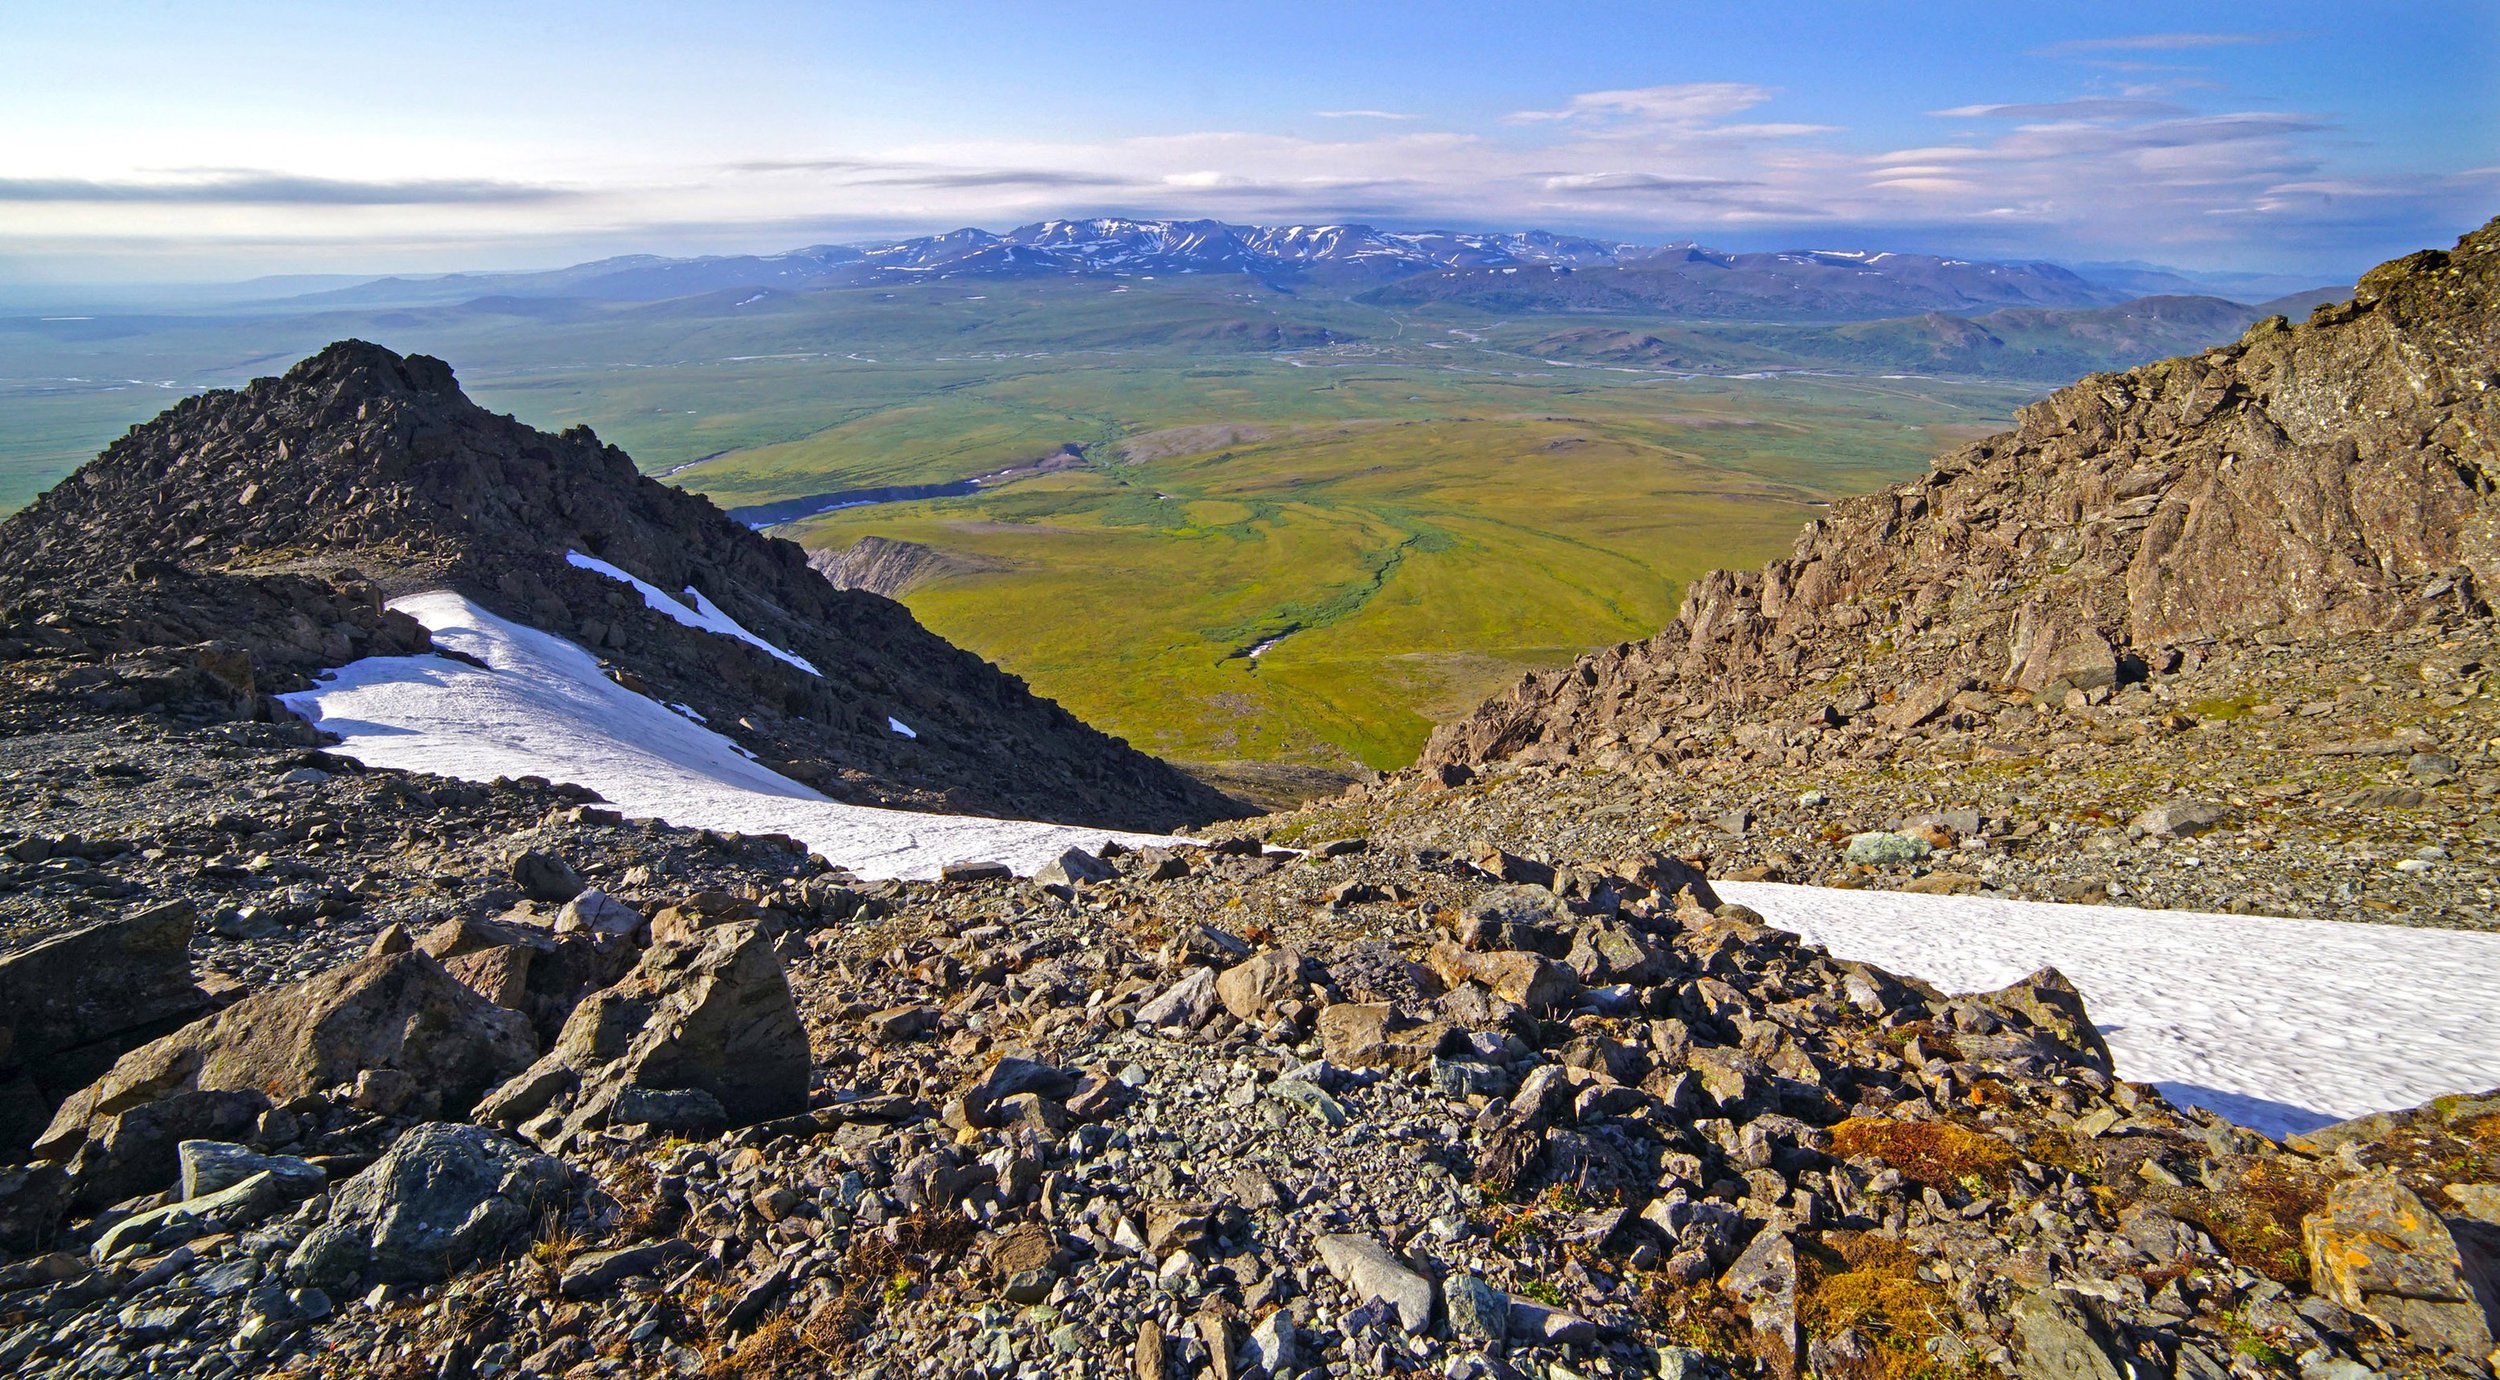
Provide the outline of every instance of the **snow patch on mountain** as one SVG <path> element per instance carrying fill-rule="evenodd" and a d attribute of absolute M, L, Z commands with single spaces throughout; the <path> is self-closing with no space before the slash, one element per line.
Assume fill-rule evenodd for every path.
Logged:
<path fill-rule="evenodd" d="M 532 775 L 586 786 L 629 816 L 726 831 L 787 834 L 865 878 L 931 878 L 949 863 L 995 861 L 1028 875 L 1073 846 L 1097 850 L 1110 838 L 1135 847 L 1177 841 L 1157 836 L 1029 821 L 893 810 L 840 803 L 751 760 L 734 741 L 606 678 L 594 656 L 568 641 L 497 616 L 455 593 L 439 591 L 403 597 L 390 605 L 424 623 L 440 646 L 478 658 L 488 669 L 440 656 L 367 658 L 341 667 L 310 690 L 282 697 L 291 710 L 342 738 L 336 751 L 365 763 L 477 781 Z"/>
<path fill-rule="evenodd" d="M 1717 892 L 1838 956 L 1917 976 L 1955 993 L 1991 990 L 2052 965 L 2080 989 L 2124 1079 L 2155 1084 L 2175 1102 L 2209 1108 L 2239 1123 L 2278 1137 L 2373 1111 L 2411 1107 L 2440 1094 L 2500 1085 L 2500 947 L 2500 934 L 2269 917 L 1831 889 L 1769 883 L 1718 882 Z"/>
<path fill-rule="evenodd" d="M 691 607 L 643 580 L 606 561 L 568 550 L 565 557 L 569 564 L 625 583 L 639 591 L 648 607 L 688 627 L 742 641 L 812 675 L 821 674 L 813 664 L 750 632 L 691 585 L 685 592 L 693 601 Z"/>

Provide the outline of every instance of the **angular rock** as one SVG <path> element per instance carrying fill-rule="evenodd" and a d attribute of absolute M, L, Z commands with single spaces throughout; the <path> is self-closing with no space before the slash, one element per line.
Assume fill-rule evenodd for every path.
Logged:
<path fill-rule="evenodd" d="M 475 1117 L 486 1124 L 517 1129 L 542 1145 L 556 1145 L 583 1131 L 610 1124 L 629 1088 L 652 1094 L 696 1090 L 712 1098 L 733 1127 L 804 1111 L 811 1069 L 810 1046 L 781 964 L 757 925 L 734 923 L 703 930 L 695 941 L 657 943 L 622 983 L 584 999 L 567 1020 L 553 1049 L 480 1102 Z M 627 1111 L 649 1110 L 657 1103 L 628 1101 Z"/>
<path fill-rule="evenodd" d="M 1526 1298 L 1511 1297 L 1507 1314 L 1507 1335 L 1513 1340 L 1529 1344 L 1554 1345 L 1584 1345 L 1595 1340 L 1598 1331 L 1594 1323 L 1574 1313 Z"/>
<path fill-rule="evenodd" d="M 671 1238 L 624 1248 L 590 1252 L 575 1257 L 565 1265 L 559 1281 L 559 1292 L 567 1299 L 581 1299 L 607 1293 L 628 1278 L 651 1275 L 702 1254 L 695 1246 L 681 1239 Z"/>
<path fill-rule="evenodd" d="M 2500 1261 L 2469 1254 L 2441 1217 L 2388 1172 L 2384 1171 L 2336 1183 L 2323 1210 L 2304 1218 L 2303 1235 L 2313 1280 L 2323 1295 L 2415 1344 L 2476 1363 L 2489 1356 L 2494 1346 L 2494 1317 L 2500 1315 Z"/>
<path fill-rule="evenodd" d="M 1457 1273 L 1447 1279 L 1444 1289 L 1444 1304 L 1453 1333 L 1460 1339 L 1481 1347 L 1498 1348 L 1508 1335 L 1511 1303 L 1510 1297 L 1473 1274 Z"/>
<path fill-rule="evenodd" d="M 101 1076 L 121 1054 L 192 1019 L 209 1008 L 211 999 L 194 983 L 189 954 L 196 912 L 188 902 L 176 901 L 46 938 L 0 955 L 0 1084 L 23 1083 L 27 1096 L 0 1099 L 0 1158 L 13 1158 L 31 1144 L 61 1098 Z"/>
<path fill-rule="evenodd" d="M 1035 873 L 1032 880 L 1041 885 L 1074 885 L 1080 883 L 1098 883 L 1117 878 L 1117 870 L 1107 861 L 1082 849 L 1071 847 Z"/>
<path fill-rule="evenodd" d="M 417 1107 L 441 1113 L 465 1113 L 482 1091 L 527 1064 L 536 1043 L 523 1016 L 490 1004 L 453 979 L 435 960 L 418 952 L 362 959 L 284 988 L 261 993 L 127 1054 L 98 1081 L 66 1100 L 37 1144 L 40 1154 L 63 1157 L 108 1134 L 115 1119 L 183 1092 L 247 1091 L 254 1097 L 293 1098 L 348 1082 L 369 1069 L 393 1069 L 415 1080 Z M 194 1127 L 175 1138 L 236 1139 L 234 1133 Z M 161 1174 L 173 1178 L 173 1141 L 166 1141 Z"/>
<path fill-rule="evenodd" d="M 77 1206 L 94 1210 L 143 1193 L 162 1191 L 175 1183 L 180 1173 L 179 1145 L 191 1139 L 232 1140 L 253 1133 L 271 1102 L 260 1091 L 189 1089 L 136 1106 L 90 1125 L 67 1161 Z"/>
<path fill-rule="evenodd" d="M 1216 980 L 1216 994 L 1226 1010 L 1237 1019 L 1247 1022 L 1267 1019 L 1279 1003 L 1300 998 L 1308 985 L 1307 972 L 1310 960 L 1298 950 L 1278 950 L 1261 953 L 1222 972 Z"/>
<path fill-rule="evenodd" d="M 2074 1305 L 2049 1294 L 2034 1292 L 2025 1295 L 2014 1304 L 2013 1316 L 2018 1344 L 2017 1373 L 2025 1380 L 2127 1380 L 2134 1368 L 2121 1366 L 2087 1319 Z"/>
<path fill-rule="evenodd" d="M 2021 1016 L 2037 1033 L 2074 1052 L 2087 1063 L 2106 1074 L 2114 1071 L 2110 1049 L 2088 1015 L 2082 994 L 2053 967 L 2045 967 L 2011 985 L 1973 998 L 1980 1003 Z"/>
<path fill-rule="evenodd" d="M 30 1254 L 48 1244 L 71 1203 L 71 1183 L 67 1173 L 58 1163 L 42 1162 L 28 1165 L 0 1167 L 0 1252 L 12 1255 Z"/>
<path fill-rule="evenodd" d="M 1244 1372 L 1262 1371 L 1271 1378 L 1298 1374 L 1308 1362 L 1308 1347 L 1289 1313 L 1281 1309 L 1271 1313 L 1252 1329 L 1238 1354 Z"/>
<path fill-rule="evenodd" d="M 2185 837 L 2203 833 L 2222 823 L 2228 816 L 2227 808 L 2216 803 L 2188 798 L 2183 798 L 2156 805 L 2140 813 L 2132 822 L 2132 827 L 2146 834 L 2162 837 Z"/>
<path fill-rule="evenodd" d="M 1745 1306 L 1753 1330 L 1756 1349 L 1770 1372 L 1784 1380 L 1797 1380 L 1802 1362 L 1802 1340 L 1798 1297 L 1799 1273 L 1794 1243 L 1786 1231 L 1774 1228 L 1762 1230 L 1728 1268 L 1720 1282 L 1721 1289 Z"/>
<path fill-rule="evenodd" d="M 1873 831 L 1853 835 L 1847 840 L 1844 855 L 1846 862 L 1855 865 L 1884 866 L 1914 862 L 1929 855 L 1934 849 L 1926 840 L 1913 835 L 1883 831 Z"/>
<path fill-rule="evenodd" d="M 571 902 L 582 892 L 584 884 L 573 868 L 561 859 L 543 852 L 532 850 L 517 854 L 511 866 L 512 879 L 529 899 L 559 904 Z"/>
<path fill-rule="evenodd" d="M 284 1205 L 318 1190 L 318 1182 L 307 1187 L 300 1177 L 283 1180 L 274 1171 L 262 1171 L 216 1191 L 189 1198 L 124 1219 L 100 1236 L 91 1249 L 97 1261 L 107 1261 L 130 1247 L 163 1247 L 213 1231 L 238 1231 L 259 1222 Z"/>
<path fill-rule="evenodd" d="M 225 1189 L 262 1172 L 272 1173 L 278 1186 L 299 1197 L 320 1191 L 329 1177 L 322 1168 L 300 1158 L 258 1154 L 237 1143 L 196 1139 L 180 1142 L 178 1149 L 181 1177 L 178 1191 L 183 1200 L 195 1199 Z"/>
<path fill-rule="evenodd" d="M 285 1272 L 296 1283 L 337 1293 L 384 1283 L 415 1286 L 438 1282 L 476 1262 L 512 1250 L 528 1239 L 540 1209 L 566 1190 L 572 1174 L 561 1162 L 534 1152 L 484 1127 L 431 1123 L 410 1129 L 382 1158 L 335 1190 L 327 1218 L 287 1257 Z"/>
<path fill-rule="evenodd" d="M 1334 1003 L 1322 1009 L 1316 1024 L 1325 1060 L 1344 1067 L 1409 1069 L 1427 1067 L 1456 1029 L 1447 1021 L 1417 1017 L 1396 1006 L 1382 1003 Z"/>
<path fill-rule="evenodd" d="M 1136 1019 L 1138 1025 L 1159 1028 L 1191 1029 L 1204 1021 L 1217 1004 L 1216 973 L 1212 968 L 1196 967 L 1138 1010 Z"/>
<path fill-rule="evenodd" d="M 1429 1280 L 1408 1268 L 1377 1238 L 1356 1234 L 1319 1235 L 1315 1244 L 1325 1268 L 1360 1302 L 1377 1301 L 1396 1310 L 1405 1331 L 1410 1335 L 1420 1334 L 1432 1326 L 1436 1289 Z"/>
<path fill-rule="evenodd" d="M 1579 990 L 1580 982 L 1576 975 L 1568 968 L 1538 953 L 1516 949 L 1475 953 L 1449 942 L 1435 944 L 1430 954 L 1432 969 L 1445 983 L 1452 985 L 1474 980 L 1505 1001 L 1532 1012 L 1542 1012 L 1565 1002 Z"/>
<path fill-rule="evenodd" d="M 571 899 L 559 913 L 553 930 L 558 936 L 581 933 L 602 937 L 632 940 L 643 932 L 648 921 L 635 909 L 601 891 L 587 889 Z"/>

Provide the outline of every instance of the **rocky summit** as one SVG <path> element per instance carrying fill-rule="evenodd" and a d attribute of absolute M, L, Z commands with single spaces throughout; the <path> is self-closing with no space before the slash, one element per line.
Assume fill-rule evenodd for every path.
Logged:
<path fill-rule="evenodd" d="M 19 1376 L 692 1377 L 1673 1377 L 1677 1380 L 2315 1380 L 2490 1375 L 2500 1320 L 2500 1092 L 2474 1089 L 2275 1140 L 2123 1077 L 2083 992 L 2054 968 L 1964 994 L 1821 950 L 1722 895 L 1711 874 L 2159 902 L 2264 901 L 2465 926 L 2488 921 L 2489 648 L 2493 228 L 2371 275 L 2356 301 L 2208 356 L 2085 383 L 1912 485 L 1840 507 L 1769 572 L 1701 581 L 1675 628 L 1536 680 L 1441 734 L 1417 771 L 1187 843 L 1071 849 L 1026 877 L 975 863 L 927 880 L 865 880 L 791 840 L 628 819 L 578 784 L 369 769 L 271 697 L 347 660 L 432 646 L 389 598 L 444 586 L 604 656 L 619 685 L 685 703 L 836 794 L 1110 822 L 1181 819 L 1216 802 L 694 499 L 648 482 L 584 432 L 549 438 L 466 404 L 439 362 L 345 344 L 252 389 L 183 403 L 0 530 L 0 1372 Z M 686 627 L 574 553 L 707 601 L 786 655 Z M 992 734 L 924 758 L 883 724 L 903 712 Z"/>

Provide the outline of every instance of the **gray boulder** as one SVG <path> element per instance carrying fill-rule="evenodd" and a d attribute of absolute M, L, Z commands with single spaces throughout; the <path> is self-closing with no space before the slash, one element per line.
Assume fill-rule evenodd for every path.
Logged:
<path fill-rule="evenodd" d="M 2182 798 L 2157 805 L 2145 810 L 2132 821 L 2131 827 L 2144 834 L 2162 837 L 2186 837 L 2206 832 L 2227 819 L 2228 809 L 2216 803 L 2187 798 Z"/>
<path fill-rule="evenodd" d="M 325 1221 L 302 1241 L 285 1262 L 285 1275 L 296 1284 L 340 1295 L 383 1283 L 417 1286 L 441 1281 L 474 1263 L 506 1253 L 528 1240 L 540 1210 L 567 1191 L 571 1172 L 561 1163 L 481 1127 L 431 1122 L 408 1131 L 382 1158 L 337 1189 Z"/>
<path fill-rule="evenodd" d="M 195 1139 L 182 1141 L 178 1147 L 181 1175 L 179 1191 L 182 1200 L 198 1198 L 235 1185 L 261 1172 L 271 1173 L 279 1185 L 300 1197 L 318 1191 L 327 1184 L 327 1174 L 322 1168 L 298 1157 L 259 1154 L 232 1142 Z"/>
<path fill-rule="evenodd" d="M 1436 1291 L 1431 1281 L 1407 1267 L 1381 1241 L 1365 1235 L 1337 1234 L 1318 1237 L 1316 1244 L 1325 1268 L 1360 1302 L 1378 1301 L 1396 1310 L 1408 1335 L 1419 1335 L 1432 1326 Z"/>
<path fill-rule="evenodd" d="M 1136 1024 L 1147 1027 L 1189 1029 L 1204 1021 L 1218 1004 L 1217 973 L 1213 968 L 1195 967 L 1161 994 L 1140 1008 L 1136 1017 Z"/>
<path fill-rule="evenodd" d="M 1117 870 L 1107 861 L 1082 849 L 1071 847 L 1035 873 L 1032 880 L 1041 885 L 1070 885 L 1108 881 L 1118 876 Z"/>

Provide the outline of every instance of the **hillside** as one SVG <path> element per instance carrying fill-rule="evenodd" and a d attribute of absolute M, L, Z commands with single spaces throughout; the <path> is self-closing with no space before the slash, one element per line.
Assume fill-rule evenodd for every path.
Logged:
<path fill-rule="evenodd" d="M 1855 319 L 2014 305 L 2053 308 L 2107 305 L 2129 296 L 2047 263 L 2004 264 L 1883 251 L 1730 253 L 1698 247 L 1675 248 L 1602 266 L 1463 266 L 1420 274 L 1366 294 L 1363 300 L 1382 305 L 1456 304 L 1503 314 L 1604 313 L 1775 320 Z"/>
<path fill-rule="evenodd" d="M 1923 479 L 1834 504 L 1767 567 L 1698 578 L 1666 629 L 1531 676 L 1435 733 L 1419 765 L 1382 798 L 1414 801 L 1417 843 L 1494 833 L 1568 850 L 1667 839 L 1732 874 L 1840 883 L 2491 927 L 2495 861 L 2488 803 L 2500 790 L 2489 742 L 2500 722 L 2485 676 L 2499 655 L 2487 600 L 2495 557 L 2493 372 L 2500 225 L 2371 272 L 2352 301 L 2321 307 L 2305 325 L 2262 321 L 2238 344 L 2082 382 L 2022 411 L 2018 429 L 1943 455 Z M 1491 785 L 1427 799 L 1474 774 Z"/>
<path fill-rule="evenodd" d="M 380 600 L 447 587 L 515 620 L 568 637 L 601 655 L 616 680 L 726 726 L 785 774 L 846 800 L 1165 828 L 1225 814 L 1221 797 L 1091 729 L 997 670 L 924 631 L 898 604 L 829 586 L 795 546 L 755 535 L 703 499 L 640 476 L 628 457 L 582 428 L 550 436 L 470 403 L 442 362 L 342 341 L 276 378 L 187 400 L 125 438 L 0 527 L 0 583 L 22 615 L 9 634 L 58 653 L 80 644 L 91 656 L 201 661 L 198 643 L 233 642 L 248 658 L 220 674 L 253 692 L 302 689 L 307 673 L 365 651 L 401 653 L 425 644 L 422 632 L 382 612 Z"/>
<path fill-rule="evenodd" d="M 1879 639 L 1898 645 L 1897 669 L 1957 673 L 2035 691 L 2090 666 L 2149 663 L 2185 644 L 2274 632 L 2301 637 L 2418 623 L 2445 597 L 2479 607 L 2475 586 L 2500 574 L 2492 437 L 2500 411 L 2489 371 L 2500 318 L 2500 222 L 2464 238 L 2453 253 L 2427 252 L 2373 270 L 2349 304 L 2321 307 L 2304 326 L 2270 317 L 2235 345 L 2081 382 L 2019 412 L 2019 428 L 1941 457 L 1925 478 L 1841 503 L 1799 535 L 1794 554 L 1753 573 L 1718 572 L 1695 585 L 1675 623 L 1650 641 L 1593 655 L 1557 679 L 1570 690 L 1545 694 L 1537 681 L 1435 736 L 1426 763 L 1499 761 L 1540 742 L 1566 753 L 1618 718 L 1639 721 L 1644 698 L 1675 684 L 1712 700 L 1745 701 L 1808 669 L 1833 670 Z"/>

